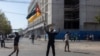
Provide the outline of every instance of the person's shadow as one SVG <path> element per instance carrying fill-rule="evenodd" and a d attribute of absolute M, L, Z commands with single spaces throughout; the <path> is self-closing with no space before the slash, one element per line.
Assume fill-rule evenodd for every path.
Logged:
<path fill-rule="evenodd" d="M 12 49 L 12 47 L 3 47 L 7 49 Z"/>
<path fill-rule="evenodd" d="M 89 55 L 90 54 L 94 55 L 92 53 L 86 52 L 74 51 L 68 51 L 71 53 L 76 53 L 85 54 Z M 66 52 L 68 52 L 67 50 Z"/>
<path fill-rule="evenodd" d="M 72 53 L 76 53 L 85 54 L 89 55 L 92 54 L 93 56 L 93 53 L 85 52 L 75 51 L 71 51 Z"/>

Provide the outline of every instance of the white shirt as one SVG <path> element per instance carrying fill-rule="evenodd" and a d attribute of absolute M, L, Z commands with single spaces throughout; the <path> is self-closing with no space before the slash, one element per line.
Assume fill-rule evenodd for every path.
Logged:
<path fill-rule="evenodd" d="M 3 36 L 1 34 L 0 36 L 0 40 L 3 40 Z"/>
<path fill-rule="evenodd" d="M 56 32 L 55 28 L 54 30 L 53 28 L 53 32 Z M 49 29 L 49 32 L 51 32 L 51 29 Z"/>
<path fill-rule="evenodd" d="M 69 41 L 69 35 L 67 34 L 65 34 L 65 41 Z"/>

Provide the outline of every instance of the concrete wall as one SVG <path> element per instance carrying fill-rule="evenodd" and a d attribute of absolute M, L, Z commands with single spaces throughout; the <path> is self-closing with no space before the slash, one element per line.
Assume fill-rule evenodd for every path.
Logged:
<path fill-rule="evenodd" d="M 54 23 L 56 27 L 57 28 L 61 30 L 65 29 L 64 28 L 64 0 L 52 0 L 52 23 Z"/>
<path fill-rule="evenodd" d="M 96 22 L 95 16 L 100 15 L 100 0 L 80 0 L 80 29 L 84 30 L 84 26 L 85 28 L 84 23 L 87 22 Z M 90 26 L 90 28 L 91 28 L 91 27 Z"/>
<path fill-rule="evenodd" d="M 80 0 L 79 7 L 80 13 L 79 11 L 80 17 L 79 15 L 80 23 L 80 29 L 83 29 L 83 24 L 86 20 L 86 5 L 85 7 L 86 3 L 85 1 L 87 0 Z"/>
<path fill-rule="evenodd" d="M 47 11 L 48 15 L 47 24 L 51 24 L 52 22 L 52 0 L 48 0 L 48 13 Z"/>

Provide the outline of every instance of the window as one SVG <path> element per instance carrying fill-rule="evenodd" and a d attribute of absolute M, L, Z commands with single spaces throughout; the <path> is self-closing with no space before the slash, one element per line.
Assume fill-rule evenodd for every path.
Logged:
<path fill-rule="evenodd" d="M 67 5 L 75 5 L 79 3 L 79 0 L 64 0 L 64 4 Z"/>
<path fill-rule="evenodd" d="M 48 0 L 45 0 L 45 3 L 48 3 Z"/>
<path fill-rule="evenodd" d="M 45 12 L 45 20 L 47 23 L 48 16 L 47 12 L 46 14 Z"/>
<path fill-rule="evenodd" d="M 65 19 L 75 19 L 79 18 L 79 11 L 66 11 L 64 12 L 65 14 L 64 15 Z"/>
<path fill-rule="evenodd" d="M 67 29 L 79 29 L 79 20 L 75 21 L 65 21 L 64 24 L 64 28 Z"/>
<path fill-rule="evenodd" d="M 45 7 L 45 10 L 47 13 L 48 9 L 48 3 Z"/>

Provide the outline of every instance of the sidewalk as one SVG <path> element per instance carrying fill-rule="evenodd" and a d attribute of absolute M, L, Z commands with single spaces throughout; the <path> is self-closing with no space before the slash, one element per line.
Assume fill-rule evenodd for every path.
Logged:
<path fill-rule="evenodd" d="M 64 42 L 62 41 L 57 41 L 55 42 L 56 48 L 56 56 L 99 56 L 100 54 L 100 42 L 83 42 L 85 41 L 77 42 L 70 42 L 70 48 L 71 52 L 64 52 Z M 26 38 L 24 38 L 20 40 L 20 45 L 19 43 L 20 47 L 19 46 L 20 50 L 19 56 L 45 56 L 47 47 L 47 41 L 41 40 L 42 41 L 37 40 L 36 39 L 34 44 L 32 44 L 30 39 Z M 13 50 L 14 49 L 0 48 L 0 55 L 4 56 L 8 56 Z M 13 43 L 6 43 L 6 46 L 9 47 L 13 47 Z M 52 52 L 51 51 L 53 50 L 50 49 L 50 55 L 48 56 L 52 56 Z M 12 55 L 12 56 L 16 56 L 14 55 L 16 54 Z"/>

